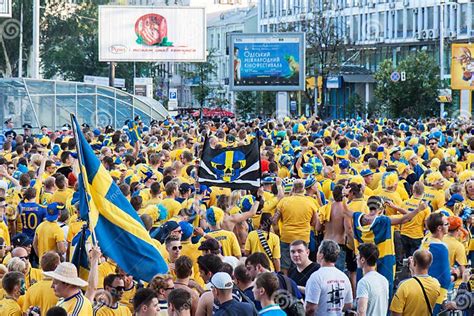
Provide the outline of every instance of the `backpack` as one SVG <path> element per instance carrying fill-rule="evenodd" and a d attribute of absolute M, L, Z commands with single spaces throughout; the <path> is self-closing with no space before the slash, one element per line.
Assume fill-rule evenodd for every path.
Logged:
<path fill-rule="evenodd" d="M 305 311 L 303 302 L 295 297 L 290 279 L 284 275 L 280 273 L 276 273 L 280 283 L 280 287 L 285 286 L 273 294 L 275 303 L 279 305 L 282 310 L 289 316 L 305 316 Z"/>

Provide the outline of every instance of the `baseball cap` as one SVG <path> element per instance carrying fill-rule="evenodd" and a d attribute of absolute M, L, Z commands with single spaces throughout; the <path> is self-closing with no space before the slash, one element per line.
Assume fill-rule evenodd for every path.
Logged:
<path fill-rule="evenodd" d="M 191 184 L 185 183 L 181 183 L 179 187 L 179 191 L 182 195 L 183 194 L 193 189 L 193 186 L 189 185 Z"/>
<path fill-rule="evenodd" d="M 360 174 L 363 177 L 368 176 L 373 174 L 373 171 L 369 169 L 365 169 L 361 171 Z"/>
<path fill-rule="evenodd" d="M 198 249 L 198 250 L 205 251 L 215 251 L 220 249 L 220 247 L 219 243 L 216 239 L 210 238 L 212 239 L 208 239 L 202 242 Z"/>
<path fill-rule="evenodd" d="M 182 232 L 181 240 L 183 241 L 189 239 L 192 235 L 194 230 L 193 226 L 189 223 L 185 221 L 182 221 L 178 223 L 181 228 Z"/>
<path fill-rule="evenodd" d="M 315 178 L 310 176 L 311 177 L 308 177 L 305 181 L 305 187 L 306 189 L 312 187 L 315 183 L 316 185 L 316 180 Z"/>
<path fill-rule="evenodd" d="M 32 243 L 32 241 L 26 234 L 22 233 L 18 233 L 12 237 L 11 242 L 14 247 L 23 247 L 30 246 Z"/>
<path fill-rule="evenodd" d="M 468 231 L 467 230 L 463 228 L 463 222 L 461 218 L 457 216 L 450 216 L 446 219 L 448 219 L 449 227 L 449 231 L 454 231 L 460 228 L 464 236 L 466 236 L 468 235 Z"/>
<path fill-rule="evenodd" d="M 232 289 L 233 287 L 233 282 L 231 277 L 228 273 L 224 272 L 219 272 L 215 274 L 212 277 L 210 282 L 212 287 L 223 290 L 228 289 Z"/>
<path fill-rule="evenodd" d="M 462 202 L 464 201 L 464 197 L 460 194 L 458 193 L 456 193 L 452 195 L 450 199 L 446 202 L 446 206 L 450 207 L 454 206 L 455 203 Z"/>
<path fill-rule="evenodd" d="M 348 160 L 344 159 L 342 159 L 339 163 L 340 170 L 341 169 L 345 169 L 349 168 L 350 163 L 349 162 Z"/>
<path fill-rule="evenodd" d="M 51 222 L 52 222 L 58 219 L 60 212 L 60 210 L 64 209 L 64 205 L 55 202 L 53 203 L 52 203 L 47 206 L 46 219 L 47 220 Z"/>

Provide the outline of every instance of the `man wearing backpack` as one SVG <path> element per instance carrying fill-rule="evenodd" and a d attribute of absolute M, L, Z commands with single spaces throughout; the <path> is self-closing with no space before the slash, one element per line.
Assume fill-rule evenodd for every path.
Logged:
<path fill-rule="evenodd" d="M 304 315 L 304 308 L 301 300 L 302 296 L 295 282 L 281 273 L 271 272 L 278 278 L 279 284 L 279 289 L 284 290 L 283 294 L 287 297 L 280 296 L 278 301 L 284 312 L 289 316 L 299 316 Z M 253 280 L 255 280 L 260 273 L 270 272 L 270 264 L 266 255 L 260 252 L 256 252 L 247 257 L 245 264 L 246 268 Z"/>

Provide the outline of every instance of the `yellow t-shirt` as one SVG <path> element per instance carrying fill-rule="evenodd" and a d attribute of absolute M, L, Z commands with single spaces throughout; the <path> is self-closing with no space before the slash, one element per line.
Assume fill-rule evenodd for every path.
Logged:
<path fill-rule="evenodd" d="M 66 204 L 67 199 L 75 192 L 71 189 L 69 188 L 65 188 L 67 189 L 59 190 L 55 191 L 51 199 L 51 203 L 52 202 L 62 203 L 63 205 L 67 205 Z"/>
<path fill-rule="evenodd" d="M 403 202 L 398 192 L 394 191 L 390 191 L 383 189 L 380 186 L 378 189 L 374 191 L 375 196 L 376 195 L 392 201 L 396 206 L 401 207 L 402 207 L 403 203 Z M 396 210 L 393 209 L 387 206 L 386 211 L 386 215 L 388 216 L 395 215 L 397 214 Z"/>
<path fill-rule="evenodd" d="M 158 219 L 158 209 L 156 205 L 149 205 L 147 206 L 142 208 L 137 212 L 140 216 L 144 214 L 146 214 L 150 216 L 154 224 Z"/>
<path fill-rule="evenodd" d="M 114 308 L 108 306 L 104 304 L 100 304 L 96 306 L 95 306 L 93 310 L 93 315 L 96 316 L 127 316 L 132 315 L 130 310 L 127 306 L 120 304 L 119 304 Z"/>
<path fill-rule="evenodd" d="M 222 250 L 224 256 L 230 256 L 241 257 L 241 251 L 238 240 L 235 234 L 232 232 L 220 229 L 214 231 L 208 232 L 207 235 L 215 239 L 220 243 Z"/>
<path fill-rule="evenodd" d="M 449 234 L 444 236 L 443 241 L 446 245 L 448 249 L 449 255 L 450 266 L 453 267 L 455 263 L 459 265 L 465 266 L 468 264 L 466 252 L 466 249 L 462 243 L 454 237 L 449 235 Z M 455 283 L 455 288 L 458 288 L 463 279 L 458 278 Z"/>
<path fill-rule="evenodd" d="M 14 300 L 10 298 L 5 298 L 1 300 L 0 301 L 0 315 L 5 316 L 22 316 L 22 311 L 20 306 L 17 301 Z"/>
<path fill-rule="evenodd" d="M 46 252 L 51 251 L 57 251 L 57 243 L 61 242 L 65 242 L 64 232 L 56 221 L 52 222 L 46 220 L 41 223 L 37 228 L 35 233 L 37 237 L 38 243 L 38 254 L 37 254 L 40 259 Z"/>
<path fill-rule="evenodd" d="M 39 306 L 41 311 L 46 311 L 53 307 L 57 304 L 58 300 L 52 288 L 52 279 L 43 279 L 32 285 L 26 292 L 24 297 L 23 306 L 23 311 L 25 312 L 32 306 Z"/>
<path fill-rule="evenodd" d="M 6 245 L 9 246 L 10 246 L 11 242 L 10 241 L 10 236 L 9 231 L 7 226 L 3 220 L 0 220 L 0 238 L 1 236 L 4 240 Z"/>
<path fill-rule="evenodd" d="M 415 279 L 411 278 L 402 282 L 399 287 L 394 296 L 390 306 L 391 311 L 405 315 L 429 315 L 428 309 L 421 287 Z M 440 284 L 435 278 L 428 276 L 419 276 L 417 277 L 423 285 L 424 288 L 431 306 L 433 308 L 437 299 L 440 294 Z"/>
<path fill-rule="evenodd" d="M 432 187 L 426 186 L 425 189 L 425 193 L 424 198 L 428 203 L 432 211 L 435 211 L 444 206 L 445 202 L 445 193 Z"/>
<path fill-rule="evenodd" d="M 280 233 L 281 242 L 290 243 L 295 240 L 300 239 L 309 243 L 311 226 L 311 220 L 313 216 L 317 212 L 317 208 L 314 202 L 309 198 L 301 194 L 289 196 L 281 199 L 277 206 L 277 210 L 280 210 L 282 226 Z"/>
<path fill-rule="evenodd" d="M 39 281 L 43 279 L 43 277 L 42 270 L 35 268 L 30 268 L 30 269 L 26 276 L 25 277 L 25 284 L 27 289 L 34 284 Z"/>
<path fill-rule="evenodd" d="M 231 194 L 231 189 L 229 188 L 225 188 L 212 186 L 211 188 L 210 186 L 211 191 L 209 195 L 208 207 L 215 206 L 217 201 L 217 197 L 221 195 L 225 195 L 230 196 Z"/>
<path fill-rule="evenodd" d="M 356 212 L 362 212 L 366 214 L 368 214 L 370 213 L 369 209 L 365 200 L 361 198 L 357 199 L 355 199 L 349 202 L 351 203 L 348 204 L 348 208 L 353 211 Z"/>
<path fill-rule="evenodd" d="M 181 243 L 182 247 L 181 256 L 186 256 L 190 258 L 193 262 L 193 272 L 192 279 L 202 286 L 205 284 L 199 272 L 199 267 L 197 261 L 198 257 L 202 255 L 202 251 L 198 250 L 199 246 L 199 244 L 194 244 L 189 241 L 182 241 Z"/>
<path fill-rule="evenodd" d="M 412 220 L 402 225 L 401 230 L 401 234 L 410 238 L 415 239 L 419 239 L 424 237 L 424 227 L 426 218 L 431 214 L 430 210 L 431 209 L 427 208 L 417 214 Z M 415 211 L 418 207 L 421 200 L 416 198 L 410 198 L 404 202 L 402 208 L 408 211 Z"/>
<path fill-rule="evenodd" d="M 255 230 L 249 233 L 245 245 L 245 251 L 250 254 L 257 252 L 265 253 L 270 263 L 271 270 L 274 271 L 273 261 L 269 258 L 262 245 L 259 238 L 258 234 L 259 233 Z M 271 252 L 273 259 L 280 259 L 281 257 L 280 246 L 280 242 L 279 237 L 275 234 L 271 232 L 269 233 L 269 237 L 267 232 L 262 231 L 263 236 L 266 240 Z"/>
<path fill-rule="evenodd" d="M 98 265 L 98 281 L 97 286 L 98 290 L 103 288 L 103 284 L 104 278 L 110 274 L 115 274 L 116 269 L 116 265 L 117 266 L 115 262 L 109 262 L 110 259 Z"/>
<path fill-rule="evenodd" d="M 136 289 L 135 282 L 132 287 L 129 289 L 125 289 L 123 293 L 122 298 L 120 301 L 121 304 L 127 307 L 133 314 L 133 296 L 134 298 L 136 291 Z"/>
<path fill-rule="evenodd" d="M 84 296 L 80 290 L 76 294 L 68 298 L 65 298 L 59 301 L 57 305 L 65 309 L 68 315 L 69 316 L 84 316 L 88 315 L 93 316 L 93 311 L 91 302 Z"/>
<path fill-rule="evenodd" d="M 182 207 L 180 203 L 173 198 L 166 198 L 160 203 L 167 209 L 168 213 L 167 220 L 168 220 L 172 217 L 178 215 L 178 214 Z"/>

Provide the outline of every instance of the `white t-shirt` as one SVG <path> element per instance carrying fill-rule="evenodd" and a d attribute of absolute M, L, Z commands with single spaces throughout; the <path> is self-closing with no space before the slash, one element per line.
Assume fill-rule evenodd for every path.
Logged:
<path fill-rule="evenodd" d="M 356 295 L 357 299 L 362 298 L 368 298 L 368 302 L 366 316 L 376 315 L 374 316 L 382 315 L 386 315 L 388 309 L 389 289 L 389 285 L 387 279 L 379 273 L 375 271 L 371 271 L 366 274 L 360 280 L 357 285 L 357 290 Z"/>
<path fill-rule="evenodd" d="M 352 294 L 352 290 L 350 282 L 346 274 L 334 267 L 321 267 L 318 271 L 314 272 L 307 281 L 305 291 L 305 302 L 316 304 L 318 304 L 318 309 L 316 315 L 327 315 L 332 316 L 343 315 L 343 308 L 345 304 L 352 303 L 353 299 Z"/>

